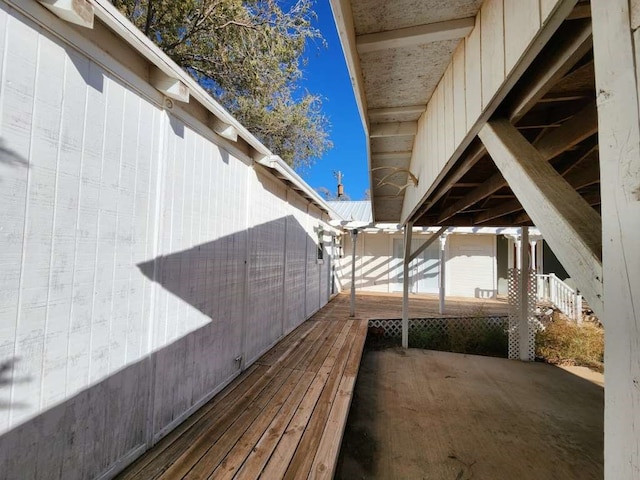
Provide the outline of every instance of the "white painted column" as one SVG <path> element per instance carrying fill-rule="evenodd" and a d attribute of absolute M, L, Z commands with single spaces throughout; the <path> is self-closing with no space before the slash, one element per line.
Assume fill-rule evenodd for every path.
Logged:
<path fill-rule="evenodd" d="M 439 287 L 439 313 L 444 315 L 445 311 L 446 285 L 446 249 L 445 251 L 447 235 L 448 234 L 444 233 L 439 237 L 440 245 L 440 264 Z"/>
<path fill-rule="evenodd" d="M 637 245 L 638 232 L 640 232 L 640 136 L 638 102 L 640 95 L 638 89 L 640 2 L 625 0 L 592 0 L 591 4 L 598 115 L 602 221 L 602 248 L 604 292 L 605 355 L 604 476 L 606 480 L 623 480 L 639 478 L 640 466 L 640 308 L 640 250 Z"/>
<path fill-rule="evenodd" d="M 537 269 L 537 273 L 539 274 L 543 274 L 544 270 L 544 258 L 543 254 L 544 248 L 543 250 L 544 241 L 541 239 L 537 244 L 536 259 Z"/>
<path fill-rule="evenodd" d="M 528 309 L 529 301 L 529 291 L 528 287 L 529 275 L 529 251 L 528 247 L 529 243 L 528 236 L 529 231 L 528 227 L 522 227 L 520 241 L 518 242 L 520 249 L 518 258 L 520 271 L 519 272 L 519 280 L 518 284 L 520 292 L 520 302 L 519 329 L 519 339 L 520 359 L 524 361 L 529 361 L 529 313 Z"/>
<path fill-rule="evenodd" d="M 409 273 L 411 250 L 413 223 L 411 221 L 405 225 L 404 236 L 404 247 L 403 270 L 403 293 L 402 316 L 402 348 L 408 348 L 408 327 L 409 305 L 408 295 L 409 293 Z"/>
<path fill-rule="evenodd" d="M 537 264 L 538 260 L 536 245 L 537 247 L 537 240 L 530 240 L 529 242 L 530 248 L 530 252 L 531 264 L 530 268 L 534 270 L 537 274 L 538 270 Z"/>
<path fill-rule="evenodd" d="M 350 313 L 350 317 L 355 317 L 355 304 L 356 282 L 356 274 L 355 276 L 356 268 L 356 249 L 358 230 L 356 229 L 351 230 L 352 252 L 352 261 L 351 284 Z"/>
<path fill-rule="evenodd" d="M 507 237 L 508 241 L 508 269 L 510 270 L 514 268 L 515 268 L 514 253 L 514 246 L 516 238 L 514 236 L 510 235 L 504 235 Z"/>
<path fill-rule="evenodd" d="M 515 257 L 516 263 L 516 268 L 521 269 L 522 267 L 522 237 L 517 237 L 514 241 L 516 248 L 516 259 Z"/>

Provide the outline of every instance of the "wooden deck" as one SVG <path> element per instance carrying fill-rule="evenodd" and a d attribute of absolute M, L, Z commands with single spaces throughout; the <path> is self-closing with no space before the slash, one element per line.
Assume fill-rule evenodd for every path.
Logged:
<path fill-rule="evenodd" d="M 367 319 L 348 319 L 348 298 L 340 296 L 282 340 L 208 403 L 141 457 L 117 478 L 124 479 L 203 479 L 260 478 L 271 479 L 332 478 L 337 459 L 367 332 Z"/>

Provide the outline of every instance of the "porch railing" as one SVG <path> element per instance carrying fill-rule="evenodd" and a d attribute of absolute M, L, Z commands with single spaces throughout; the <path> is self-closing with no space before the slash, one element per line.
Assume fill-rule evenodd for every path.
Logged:
<path fill-rule="evenodd" d="M 582 297 L 579 293 L 557 277 L 554 273 L 549 274 L 537 274 L 537 295 L 539 301 L 547 301 L 551 303 L 559 310 L 570 318 L 578 323 L 582 323 Z"/>

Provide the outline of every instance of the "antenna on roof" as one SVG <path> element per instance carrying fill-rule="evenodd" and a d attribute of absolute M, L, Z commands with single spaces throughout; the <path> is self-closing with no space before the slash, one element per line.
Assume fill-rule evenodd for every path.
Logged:
<path fill-rule="evenodd" d="M 334 171 L 333 173 L 335 178 L 337 179 L 337 198 L 338 200 L 342 199 L 344 195 L 344 191 L 342 181 L 342 177 L 343 175 L 341 171 Z"/>

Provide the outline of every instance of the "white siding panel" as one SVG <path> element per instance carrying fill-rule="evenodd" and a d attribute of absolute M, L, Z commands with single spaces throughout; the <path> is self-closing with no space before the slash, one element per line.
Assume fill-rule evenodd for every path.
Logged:
<path fill-rule="evenodd" d="M 284 269 L 284 249 L 286 222 L 293 221 L 286 217 L 285 202 L 285 189 L 282 184 L 263 175 L 252 175 L 249 187 L 252 194 L 249 210 L 249 235 L 248 302 L 247 306 L 245 350 L 246 360 L 250 362 L 283 335 L 283 293 Z"/>
<path fill-rule="evenodd" d="M 447 295 L 483 298 L 492 296 L 496 293 L 495 249 L 495 235 L 450 235 L 447 240 L 448 257 L 446 268 Z"/>
<path fill-rule="evenodd" d="M 24 261 L 24 230 L 26 210 L 29 202 L 28 180 L 35 93 L 36 69 L 38 54 L 38 36 L 18 20 L 10 17 L 7 23 L 7 37 L 2 94 L 2 116 L 0 128 L 4 161 L 0 163 L 1 198 L 0 219 L 2 234 L 0 241 L 0 280 L 2 323 L 2 361 L 15 362 L 14 376 L 18 378 L 28 377 L 37 365 L 41 367 L 45 304 L 43 300 L 42 284 L 38 282 L 37 266 L 30 267 L 25 279 L 22 274 L 21 265 Z M 10 425 L 13 417 L 22 418 L 35 412 L 39 406 L 41 377 L 39 371 L 30 383 L 22 389 L 13 389 L 10 393 L 3 389 L 3 394 L 12 403 L 23 404 L 22 410 L 12 409 L 6 425 Z M 27 295 L 22 295 L 21 285 L 25 285 Z M 40 258 L 48 257 L 45 250 Z M 48 268 L 48 259 L 44 263 Z"/>
<path fill-rule="evenodd" d="M 67 369 L 70 329 L 70 317 L 72 298 L 75 249 L 75 240 L 78 206 L 78 192 L 80 181 L 85 110 L 85 98 L 86 86 L 84 79 L 88 74 L 89 60 L 74 55 L 61 62 L 65 68 L 65 79 L 63 89 L 64 93 L 75 92 L 74 95 L 65 94 L 61 116 L 61 133 L 59 145 L 57 174 L 55 184 L 53 235 L 51 243 L 51 265 L 47 301 L 47 315 L 45 335 L 42 390 L 42 408 L 55 403 L 65 398 L 66 392 L 65 386 Z M 36 116 L 40 115 L 36 108 Z M 39 72 L 47 71 L 40 68 Z M 43 36 L 42 43 L 46 41 Z"/>
<path fill-rule="evenodd" d="M 121 65 L 100 64 L 0 3 L 0 286 L 0 362 L 17 362 L 8 386 L 0 384 L 0 478 L 97 478 L 167 432 L 241 371 L 237 356 L 249 362 L 327 302 L 330 262 L 316 263 L 317 227 L 327 227 L 319 210 L 270 175 L 258 175 L 242 153 L 223 150 L 210 130 L 178 107 L 164 111 L 142 94 L 151 88 Z M 123 73 L 133 84 L 125 83 L 114 71 Z M 58 21 L 53 28 L 70 28 Z"/>
<path fill-rule="evenodd" d="M 358 277 L 359 281 L 358 287 L 368 291 L 389 292 L 390 243 L 390 239 L 387 234 L 381 233 L 379 234 L 367 234 L 361 235 L 363 238 L 363 246 L 361 266 Z"/>
<path fill-rule="evenodd" d="M 2 228 L 11 235 L 0 235 L 2 262 L 2 352 L 2 362 L 18 357 L 11 396 L 3 388 L 1 400 L 9 403 L 1 415 L 0 433 L 14 429 L 0 437 L 0 463 L 7 478 L 23 478 L 47 475 L 71 478 L 93 477 L 143 443 L 147 393 L 144 381 L 148 362 L 132 363 L 140 360 L 141 311 L 130 309 L 131 305 L 143 305 L 142 291 L 131 287 L 133 281 L 141 282 L 142 276 L 133 263 L 135 249 L 146 253 L 148 213 L 144 207 L 156 193 L 148 179 L 155 157 L 139 152 L 140 135 L 150 136 L 156 109 L 107 75 L 100 67 L 12 12 L 2 39 L 0 56 L 5 64 L 0 91 L 2 161 L 0 165 Z M 129 358 L 125 355 L 127 335 L 133 330 L 138 347 Z M 118 282 L 120 298 L 113 301 L 114 281 Z M 144 225 L 138 236 L 133 233 L 138 224 Z M 8 17 L 0 10 L 0 23 Z M 139 187 L 143 171 L 148 176 Z M 14 305 L 4 303 L 12 298 Z"/>
<path fill-rule="evenodd" d="M 306 257 L 307 246 L 306 219 L 307 202 L 295 193 L 290 192 L 288 196 L 288 210 L 286 226 L 286 285 L 284 302 L 285 306 L 285 332 L 289 332 L 298 325 L 306 318 L 305 305 Z"/>
<path fill-rule="evenodd" d="M 317 261 L 318 232 L 318 228 L 321 224 L 321 212 L 311 204 L 308 209 L 307 230 L 307 255 L 306 253 L 307 263 L 306 280 L 304 284 L 306 285 L 306 317 L 308 318 L 320 308 L 320 266 Z"/>

